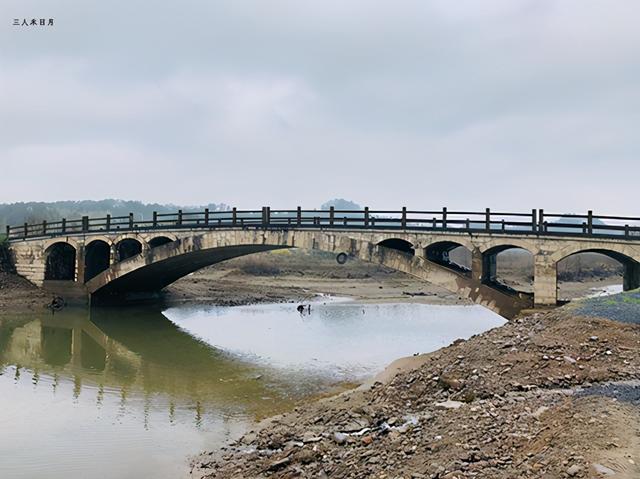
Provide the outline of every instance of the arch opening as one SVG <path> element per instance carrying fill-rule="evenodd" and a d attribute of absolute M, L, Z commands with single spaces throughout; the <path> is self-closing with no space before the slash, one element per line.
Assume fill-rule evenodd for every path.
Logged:
<path fill-rule="evenodd" d="M 73 246 L 65 242 L 59 242 L 50 246 L 46 251 L 45 280 L 56 280 L 71 281 L 75 280 L 76 250 Z"/>
<path fill-rule="evenodd" d="M 534 258 L 530 251 L 518 246 L 510 245 L 502 245 L 489 249 L 483 253 L 482 282 L 498 288 L 516 292 L 533 294 L 534 269 Z"/>
<path fill-rule="evenodd" d="M 556 263 L 557 285 L 557 297 L 560 304 L 574 299 L 591 296 L 603 296 L 640 287 L 640 263 L 623 254 L 606 250 L 584 250 L 567 256 Z"/>
<path fill-rule="evenodd" d="M 152 249 L 163 245 L 172 242 L 173 240 L 167 237 L 163 236 L 159 236 L 152 238 L 148 243 L 150 248 Z"/>
<path fill-rule="evenodd" d="M 425 248 L 425 257 L 430 261 L 445 267 L 465 276 L 471 277 L 472 255 L 470 250 L 466 247 L 456 242 L 445 241 L 431 244 Z"/>
<path fill-rule="evenodd" d="M 130 238 L 126 238 L 119 242 L 116 246 L 116 253 L 117 261 L 120 262 L 137 255 L 142 252 L 142 244 L 137 240 Z"/>
<path fill-rule="evenodd" d="M 386 248 L 393 249 L 412 256 L 415 255 L 415 250 L 412 243 L 402 239 L 396 238 L 391 238 L 382 241 L 377 244 L 378 245 Z"/>
<path fill-rule="evenodd" d="M 85 265 L 84 282 L 88 281 L 103 271 L 109 268 L 110 264 L 110 246 L 105 241 L 99 240 L 95 240 L 88 244 L 85 251 Z"/>

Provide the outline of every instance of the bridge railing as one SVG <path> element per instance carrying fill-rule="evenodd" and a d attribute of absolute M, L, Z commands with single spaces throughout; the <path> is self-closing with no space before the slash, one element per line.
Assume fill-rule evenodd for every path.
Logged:
<path fill-rule="evenodd" d="M 268 228 L 288 228 L 292 227 L 350 229 L 428 230 L 476 233 L 480 232 L 513 234 L 608 237 L 640 240 L 640 218 L 618 216 L 594 215 L 591 210 L 584 215 L 548 213 L 541 209 L 534 209 L 525 213 L 493 211 L 488 208 L 483 211 L 456 211 L 445 208 L 428 211 L 409 210 L 405 208 L 398 210 L 340 210 L 332 208 L 325 210 L 304 210 L 300 207 L 290 210 L 272 210 L 269 206 L 258 210 L 239 210 L 235 208 L 223 211 L 178 211 L 174 213 L 153 213 L 152 218 L 138 218 L 132 213 L 126 216 L 107 216 L 99 218 L 84 217 L 77 219 L 12 226 L 6 226 L 6 237 L 12 240 L 105 232 L 161 230 L 166 229 L 212 229 L 220 227 Z"/>

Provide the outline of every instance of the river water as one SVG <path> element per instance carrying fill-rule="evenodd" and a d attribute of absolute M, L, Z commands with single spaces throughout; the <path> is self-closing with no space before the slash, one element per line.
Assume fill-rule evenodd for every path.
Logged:
<path fill-rule="evenodd" d="M 180 306 L 166 310 L 138 309 L 67 310 L 54 314 L 5 317 L 0 322 L 0 478 L 142 478 L 173 479 L 188 476 L 187 457 L 236 436 L 258 419 L 290 408 L 300 401 L 370 377 L 396 358 L 426 352 L 503 324 L 504 319 L 479 306 L 440 306 L 416 304 L 364 304 L 336 300 L 313 303 L 311 313 L 300 314 L 291 303 L 230 307 Z"/>

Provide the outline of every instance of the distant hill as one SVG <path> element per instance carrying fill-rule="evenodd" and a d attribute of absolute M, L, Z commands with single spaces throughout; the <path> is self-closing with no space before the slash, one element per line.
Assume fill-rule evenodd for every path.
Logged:
<path fill-rule="evenodd" d="M 225 203 L 191 206 L 169 204 L 145 203 L 138 201 L 130 201 L 115 199 L 99 200 L 62 201 L 50 202 L 24 202 L 0 204 L 0 231 L 4 231 L 5 225 L 19 225 L 25 222 L 30 223 L 39 223 L 43 221 L 54 221 L 63 218 L 78 218 L 84 215 L 96 217 L 102 217 L 108 214 L 115 216 L 125 216 L 132 212 L 137 219 L 150 219 L 154 210 L 160 213 L 175 212 L 180 209 L 184 211 L 201 211 L 208 207 L 211 211 L 222 211 L 230 209 Z"/>
<path fill-rule="evenodd" d="M 106 199 L 102 200 L 89 200 L 69 201 L 0 203 L 0 234 L 7 224 L 15 226 L 25 223 L 33 224 L 45 221 L 55 221 L 62 218 L 75 219 L 85 216 L 96 217 L 103 217 L 109 214 L 113 216 L 125 216 L 132 212 L 137 220 L 152 219 L 153 210 L 162 213 L 169 213 L 176 212 L 180 209 L 186 212 L 193 211 L 203 211 L 206 207 L 211 211 L 224 211 L 232 209 L 225 203 L 212 203 L 205 205 L 184 205 L 149 203 L 116 199 Z M 351 201 L 339 198 L 335 198 L 325 203 L 320 208 L 328 210 L 330 206 L 334 206 L 336 210 L 362 210 L 361 206 Z"/>
<path fill-rule="evenodd" d="M 329 210 L 333 206 L 337 210 L 362 210 L 363 208 L 355 202 L 348 200 L 340 198 L 336 198 L 328 201 L 319 208 L 322 210 Z"/>

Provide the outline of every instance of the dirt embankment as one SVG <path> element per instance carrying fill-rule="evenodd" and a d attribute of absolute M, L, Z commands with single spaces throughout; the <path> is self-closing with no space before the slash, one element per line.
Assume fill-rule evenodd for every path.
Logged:
<path fill-rule="evenodd" d="M 15 274 L 0 271 L 0 313 L 10 313 L 30 311 L 45 308 L 47 304 L 51 301 L 51 295 L 46 293 L 25 279 Z"/>
<path fill-rule="evenodd" d="M 566 308 L 545 314 L 535 314 L 429 354 L 397 362 L 373 384 L 267 421 L 225 450 L 203 455 L 194 470 L 195 477 L 220 478 L 294 477 L 379 478 L 530 478 L 601 477 L 640 478 L 640 386 L 640 326 L 576 315 Z M 624 382 L 615 386 L 594 386 L 611 381 Z"/>

